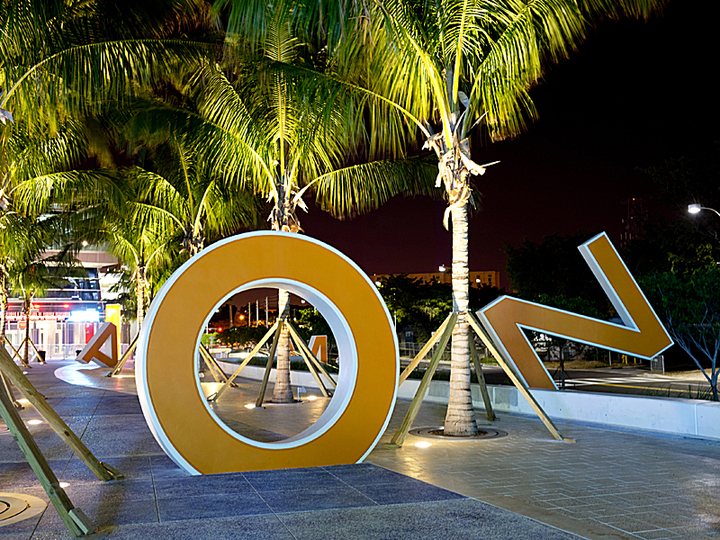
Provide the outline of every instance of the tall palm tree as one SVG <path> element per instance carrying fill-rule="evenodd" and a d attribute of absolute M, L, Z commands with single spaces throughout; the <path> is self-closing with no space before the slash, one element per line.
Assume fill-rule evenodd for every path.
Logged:
<path fill-rule="evenodd" d="M 26 268 L 39 257 L 46 246 L 46 239 L 44 233 L 34 220 L 19 215 L 12 207 L 7 198 L 2 204 L 2 212 L 0 216 L 0 345 L 6 339 L 7 313 L 10 292 L 13 286 L 14 277 L 17 273 L 17 268 Z"/>
<path fill-rule="evenodd" d="M 216 72 L 203 109 L 211 123 L 228 135 L 227 144 L 214 148 L 216 164 L 238 163 L 229 171 L 247 170 L 244 180 L 252 179 L 255 187 L 266 195 L 272 206 L 268 219 L 272 230 L 298 233 L 302 231 L 296 209 L 308 210 L 302 196 L 312 188 L 321 207 L 339 216 L 375 208 L 397 193 L 427 191 L 429 177 L 427 164 L 414 160 L 375 160 L 367 163 L 358 152 L 363 133 L 352 108 L 345 105 L 323 110 L 319 97 L 303 94 L 301 81 L 283 71 L 282 67 L 309 63 L 308 45 L 296 36 L 292 28 L 292 12 L 270 4 L 260 8 L 261 32 L 255 27 L 244 37 L 257 46 L 254 61 L 261 69 L 243 87 L 228 78 L 226 73 Z M 293 398 L 290 383 L 290 341 L 288 328 L 283 327 L 278 343 L 277 364 L 273 402 L 290 402 Z M 284 314 L 289 306 L 289 292 L 280 289 L 279 294 L 278 314 Z M 246 102 L 241 96 L 251 88 L 255 88 Z M 236 162 L 236 155 L 244 159 L 243 163 Z"/>
<path fill-rule="evenodd" d="M 131 206 L 139 227 L 149 227 L 166 230 L 165 235 L 177 237 L 177 242 L 189 257 L 196 256 L 207 243 L 245 228 L 257 228 L 260 224 L 260 205 L 258 199 L 249 191 L 228 189 L 223 178 L 213 173 L 202 158 L 200 150 L 204 141 L 194 138 L 191 132 L 179 133 L 168 133 L 146 153 L 141 163 L 127 171 L 137 191 L 137 198 Z M 134 124 L 142 123 L 142 110 L 134 120 Z M 159 138 L 156 132 L 152 138 Z"/>
<path fill-rule="evenodd" d="M 371 2 L 340 1 L 337 6 L 308 8 L 305 3 L 286 0 L 283 7 L 295 13 L 311 12 L 305 27 L 316 34 L 326 29 L 336 41 L 326 51 L 337 63 L 339 75 L 315 74 L 312 84 L 323 88 L 330 107 L 337 98 L 346 99 L 349 92 L 365 96 L 368 122 L 377 145 L 399 152 L 418 129 L 438 159 L 437 187 L 442 187 L 448 203 L 444 218 L 445 227 L 452 223 L 453 263 L 453 306 L 459 317 L 453 332 L 451 390 L 444 431 L 451 435 L 471 435 L 477 432 L 471 403 L 467 312 L 468 306 L 468 206 L 478 194 L 472 178 L 483 174 L 487 167 L 473 162 L 470 151 L 471 133 L 479 123 L 492 141 L 522 134 L 538 116 L 528 90 L 539 82 L 546 68 L 575 51 L 600 20 L 627 17 L 645 19 L 666 0 L 378 0 Z M 240 28 L 254 20 L 247 4 L 238 0 L 218 0 L 234 7 L 230 23 Z"/>
<path fill-rule="evenodd" d="M 47 123 L 52 131 L 58 122 L 79 112 L 94 110 L 105 99 L 122 100 L 136 92 L 139 84 L 151 81 L 159 74 L 171 71 L 173 66 L 204 57 L 212 47 L 203 34 L 206 17 L 208 6 L 204 0 L 162 0 L 151 4 L 134 1 L 119 4 L 106 0 L 83 2 L 67 0 L 50 0 L 39 2 L 28 0 L 0 0 L 0 26 L 3 36 L 0 44 L 0 109 L 13 116 L 15 120 L 26 124 Z M 175 39 L 189 33 L 203 37 L 198 41 Z"/>
<path fill-rule="evenodd" d="M 142 328 L 146 311 L 153 294 L 167 276 L 167 268 L 174 266 L 173 262 L 177 257 L 177 250 L 171 237 L 158 234 L 158 230 L 152 227 L 143 227 L 124 218 L 107 224 L 106 228 L 99 230 L 99 237 L 103 238 L 109 252 L 113 254 L 128 270 L 135 289 L 137 332 Z"/>
<path fill-rule="evenodd" d="M 25 317 L 24 364 L 27 365 L 29 360 L 30 338 L 30 323 L 32 303 L 34 298 L 45 295 L 48 288 L 60 288 L 68 283 L 67 277 L 86 275 L 85 269 L 77 266 L 76 261 L 70 250 L 64 248 L 51 257 L 44 257 L 42 252 L 64 235 L 58 226 L 62 227 L 62 219 L 57 220 L 52 217 L 41 220 L 25 217 L 18 220 L 14 227 L 17 232 L 26 233 L 20 237 L 29 240 L 28 245 L 22 246 L 18 252 L 19 257 L 9 258 L 3 269 L 3 285 L 10 284 L 13 293 L 20 296 L 23 301 L 22 311 Z M 3 339 L 5 320 L 5 306 L 3 306 Z M 43 247 L 37 251 L 31 251 L 35 245 Z M 3 220 L 8 224 L 13 218 Z M 3 297 L 7 291 L 3 291 Z M 11 217 L 7 215 L 3 218 Z"/>
<path fill-rule="evenodd" d="M 665 0 L 443 0 L 436 2 L 405 0 L 385 0 L 376 4 L 373 37 L 372 55 L 362 67 L 369 74 L 365 88 L 373 102 L 383 105 L 388 119 L 396 123 L 398 114 L 416 125 L 426 139 L 425 146 L 436 154 L 438 161 L 437 187 L 443 187 L 448 203 L 443 223 L 452 222 L 453 306 L 459 315 L 453 334 L 449 407 L 445 422 L 445 432 L 451 435 L 471 435 L 477 432 L 473 414 L 470 387 L 468 328 L 468 205 L 475 191 L 471 178 L 485 173 L 485 167 L 472 161 L 470 150 L 471 132 L 480 121 L 492 141 L 521 134 L 537 116 L 529 91 L 549 66 L 575 51 L 599 19 L 626 17 L 646 18 L 663 4 Z M 362 58 L 359 42 L 348 40 L 344 58 Z"/>
<path fill-rule="evenodd" d="M 431 167 L 416 160 L 362 162 L 353 150 L 355 140 L 363 134 L 352 121 L 356 119 L 340 108 L 327 110 L 298 92 L 301 87 L 297 80 L 272 66 L 288 66 L 307 61 L 303 43 L 293 35 L 286 12 L 265 4 L 260 9 L 265 31 L 251 47 L 245 38 L 230 36 L 223 64 L 208 64 L 184 85 L 185 96 L 192 106 L 185 108 L 156 107 L 144 110 L 144 124 L 150 133 L 163 126 L 170 131 L 192 133 L 202 142 L 200 159 L 209 164 L 214 174 L 224 178 L 226 186 L 238 190 L 251 189 L 267 198 L 271 205 L 269 219 L 272 230 L 301 232 L 297 208 L 308 209 L 302 197 L 309 189 L 314 191 L 321 207 L 341 213 L 350 208 L 362 212 L 378 206 L 397 193 L 428 190 Z M 284 332 L 279 346 L 274 401 L 283 402 L 291 401 L 288 334 Z M 279 291 L 281 314 L 286 309 L 289 297 L 285 291 Z"/>

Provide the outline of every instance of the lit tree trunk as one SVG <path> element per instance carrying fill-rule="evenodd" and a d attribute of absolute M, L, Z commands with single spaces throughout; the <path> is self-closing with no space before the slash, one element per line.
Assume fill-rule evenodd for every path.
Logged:
<path fill-rule="evenodd" d="M 443 431 L 448 435 L 459 436 L 471 436 L 477 434 L 477 427 L 475 422 L 470 389 L 470 372 L 469 325 L 467 316 L 469 289 L 468 248 L 468 226 L 467 203 L 452 209 L 452 245 L 453 251 L 452 270 L 453 292 L 453 308 L 459 315 L 452 335 L 450 393 L 448 407 Z"/>
<path fill-rule="evenodd" d="M 6 287 L 6 278 L 4 275 L 1 279 L 0 288 L 0 345 L 4 343 L 6 338 L 7 315 L 8 303 L 9 302 L 8 295 L 8 291 Z"/>
<path fill-rule="evenodd" d="M 145 268 L 142 266 L 138 266 L 136 273 L 136 288 L 137 310 L 136 319 L 137 317 L 138 332 L 141 330 L 144 318 L 145 310 L 146 280 L 145 282 Z"/>
<path fill-rule="evenodd" d="M 272 401 L 278 403 L 291 403 L 293 399 L 290 376 L 290 339 L 289 330 L 284 326 L 278 342 L 277 353 L 277 360 L 275 384 Z M 289 292 L 280 288 L 278 291 L 279 299 L 278 315 L 279 317 L 287 311 L 289 311 Z"/>
<path fill-rule="evenodd" d="M 290 199 L 292 182 L 290 180 L 292 174 L 286 173 L 281 180 L 276 181 L 277 197 L 275 206 L 270 215 L 271 229 L 278 231 L 297 233 L 301 230 L 295 212 L 295 204 Z M 290 339 L 289 330 L 283 328 L 278 341 L 277 354 L 276 376 L 273 397 L 272 401 L 278 403 L 293 403 L 293 397 L 291 385 L 290 360 Z M 289 292 L 278 288 L 278 318 L 287 310 L 289 314 Z"/>
<path fill-rule="evenodd" d="M 30 333 L 30 314 L 32 302 L 32 297 L 26 293 L 24 296 L 23 310 L 25 314 L 26 318 L 25 338 L 24 361 L 25 365 L 29 364 Z"/>

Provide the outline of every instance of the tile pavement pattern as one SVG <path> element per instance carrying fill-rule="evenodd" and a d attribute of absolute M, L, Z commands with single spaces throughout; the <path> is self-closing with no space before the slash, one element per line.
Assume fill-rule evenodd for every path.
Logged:
<path fill-rule="evenodd" d="M 53 379 L 52 364 L 34 367 L 29 376 L 51 404 L 96 455 L 122 472 L 125 480 L 101 483 L 45 424 L 28 426 L 58 477 L 70 485 L 65 489 L 74 505 L 82 509 L 97 525 L 118 525 L 109 539 L 255 539 L 278 540 L 348 539 L 430 539 L 444 538 L 501 540 L 507 538 L 555 540 L 571 540 L 579 537 L 507 510 L 501 509 L 373 464 L 364 464 L 278 471 L 264 471 L 190 477 L 174 465 L 160 450 L 146 425 L 136 396 L 68 385 Z M 0 433 L 0 491 L 32 495 L 48 500 L 9 432 Z M 54 539 L 70 538 L 52 505 L 40 516 L 0 528 L 0 540 Z M 30 407 L 21 413 L 26 421 L 40 416 Z"/>
<path fill-rule="evenodd" d="M 577 439 L 576 443 L 554 441 L 538 419 L 500 413 L 498 422 L 488 423 L 483 412 L 477 416 L 479 424 L 508 431 L 508 437 L 475 441 L 435 441 L 432 447 L 424 449 L 414 447 L 415 438 L 410 435 L 400 451 L 380 444 L 368 459 L 373 463 L 445 488 L 534 518 L 589 538 L 606 539 L 679 540 L 720 540 L 720 443 L 680 437 L 672 437 L 633 430 L 608 429 L 581 423 L 561 422 L 556 424 L 564 436 Z M 442 407 L 423 405 L 415 426 L 442 425 L 444 411 Z M 398 426 L 408 405 L 400 402 L 381 443 L 387 441 Z"/>
<path fill-rule="evenodd" d="M 184 474 L 164 456 L 144 422 L 136 396 L 60 383 L 51 375 L 60 362 L 34 367 L 30 377 L 49 401 L 97 456 L 125 473 L 125 481 L 100 483 L 45 425 L 29 426 L 57 474 L 71 485 L 66 489 L 74 504 L 84 510 L 96 523 L 120 526 L 109 538 L 362 539 L 442 538 L 479 539 L 566 539 L 582 537 L 592 539 L 658 539 L 720 540 L 720 443 L 655 435 L 646 432 L 614 430 L 569 422 L 557 424 L 564 435 L 578 439 L 575 444 L 554 441 L 538 419 L 502 413 L 492 427 L 508 431 L 508 437 L 473 441 L 432 440 L 431 448 L 414 447 L 417 438 L 410 435 L 401 449 L 385 446 L 405 413 L 409 402 L 399 402 L 389 428 L 364 465 L 191 477 Z M 9 434 L 0 432 L 0 490 L 46 497 Z M 67 534 L 52 507 L 39 518 L 0 528 L 0 540 L 67 538 Z M 441 425 L 445 408 L 424 403 L 415 427 Z M 31 409 L 22 412 L 26 421 L 39 415 Z M 288 426 L 272 426 L 283 433 Z"/>

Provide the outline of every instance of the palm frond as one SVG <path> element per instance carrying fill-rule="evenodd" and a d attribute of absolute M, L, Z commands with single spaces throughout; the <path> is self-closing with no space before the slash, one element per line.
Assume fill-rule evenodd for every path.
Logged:
<path fill-rule="evenodd" d="M 317 200 L 321 208 L 336 217 L 343 219 L 367 212 L 377 208 L 394 196 L 401 194 L 409 195 L 414 194 L 428 195 L 437 192 L 433 188 L 437 170 L 436 164 L 420 160 L 388 160 L 360 164 L 340 169 L 319 177 L 314 184 Z"/>

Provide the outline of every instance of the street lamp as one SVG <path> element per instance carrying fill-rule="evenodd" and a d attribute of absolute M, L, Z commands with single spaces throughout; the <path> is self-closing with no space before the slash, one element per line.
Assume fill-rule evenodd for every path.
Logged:
<path fill-rule="evenodd" d="M 709 210 L 720 216 L 720 212 L 712 208 L 706 207 L 704 207 L 698 203 L 688 204 L 688 212 L 691 214 L 696 214 L 703 210 Z"/>
<path fill-rule="evenodd" d="M 444 284 L 447 282 L 446 275 L 447 277 L 447 272 L 448 268 L 444 265 L 440 265 L 438 268 L 441 278 L 440 282 Z"/>

